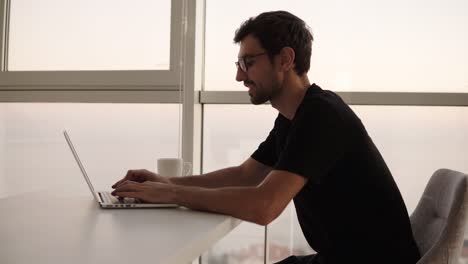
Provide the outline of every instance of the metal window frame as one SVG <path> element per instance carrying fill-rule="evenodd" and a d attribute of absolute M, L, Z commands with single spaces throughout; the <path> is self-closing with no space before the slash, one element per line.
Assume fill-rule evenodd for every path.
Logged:
<path fill-rule="evenodd" d="M 8 63 L 7 62 L 7 57 L 6 55 L 8 51 L 8 43 L 7 39 L 9 27 L 9 12 L 6 11 L 9 10 L 10 0 L 0 0 L 0 74 L 5 71 Z"/>
<path fill-rule="evenodd" d="M 415 93 L 389 92 L 337 92 L 344 100 L 347 103 L 351 105 L 384 105 L 388 106 L 392 105 L 409 106 L 468 106 L 468 93 L 425 93 L 421 92 Z M 202 91 L 200 95 L 200 103 L 205 104 L 250 104 L 250 100 L 247 92 L 235 91 Z"/>

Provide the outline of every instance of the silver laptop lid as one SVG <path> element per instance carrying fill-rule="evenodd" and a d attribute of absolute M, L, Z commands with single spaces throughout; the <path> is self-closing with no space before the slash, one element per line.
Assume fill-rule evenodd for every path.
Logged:
<path fill-rule="evenodd" d="M 65 129 L 63 133 L 71 151 L 86 181 L 89 187 L 89 188 L 93 195 L 96 200 L 96 201 L 100 202 L 100 200 L 96 193 L 88 176 L 83 165 L 82 164 L 76 151 L 68 134 L 66 130 Z"/>

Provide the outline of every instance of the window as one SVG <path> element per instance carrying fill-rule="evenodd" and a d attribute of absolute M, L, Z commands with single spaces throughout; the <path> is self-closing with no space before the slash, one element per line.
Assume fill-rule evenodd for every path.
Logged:
<path fill-rule="evenodd" d="M 413 211 L 431 174 L 438 168 L 447 167 L 468 172 L 467 160 L 461 152 L 468 143 L 463 137 L 468 128 L 466 107 L 456 107 L 467 105 L 468 77 L 465 73 L 468 66 L 468 51 L 463 47 L 468 46 L 468 19 L 463 12 L 468 8 L 467 3 L 455 0 L 423 2 L 394 1 L 383 4 L 370 1 L 344 1 L 316 2 L 297 0 L 287 1 L 240 1 L 224 3 L 206 0 L 206 21 L 204 90 L 200 99 L 205 105 L 203 166 L 206 171 L 237 164 L 250 155 L 271 129 L 275 111 L 261 106 L 256 107 L 236 104 L 249 104 L 249 99 L 245 87 L 235 81 L 238 46 L 232 43 L 235 31 L 243 21 L 262 12 L 276 10 L 287 10 L 304 19 L 311 28 L 314 38 L 309 79 L 326 89 L 339 92 L 361 118 L 392 171 L 410 213 Z M 291 203 L 278 218 L 268 226 L 268 250 L 267 263 L 278 261 L 292 254 L 308 254 L 312 253 L 300 230 L 293 205 Z M 245 247 L 237 246 L 246 242 L 247 227 L 240 226 L 208 252 L 208 260 L 217 263 L 237 263 L 248 258 L 250 264 L 259 259 L 253 248 L 260 242 L 248 242 Z"/>
<path fill-rule="evenodd" d="M 433 172 L 440 168 L 449 168 L 464 172 L 468 171 L 468 158 L 464 153 L 468 143 L 468 139 L 465 135 L 468 128 L 468 107 L 438 107 L 392 106 L 352 106 L 353 110 L 358 114 L 370 135 L 385 159 L 398 185 L 410 213 L 414 210 L 429 179 Z"/>
<path fill-rule="evenodd" d="M 71 90 L 123 90 L 178 90 L 182 84 L 182 50 L 186 32 L 183 28 L 184 5 L 182 0 L 169 0 L 157 1 L 145 0 L 130 3 L 122 0 L 85 1 L 71 0 L 60 1 L 52 0 L 38 1 L 24 0 L 5 0 L 0 9 L 0 25 L 5 30 L 0 42 L 2 67 L 0 73 L 0 89 Z"/>
<path fill-rule="evenodd" d="M 468 171 L 468 157 L 464 154 L 468 141 L 465 135 L 468 128 L 468 109 L 464 107 L 437 107 L 399 106 L 351 106 L 363 122 L 368 132 L 387 163 L 401 192 L 409 213 L 413 212 L 432 173 L 439 168 L 450 168 L 461 171 Z M 273 125 L 277 112 L 271 106 L 233 105 L 221 105 L 205 105 L 204 140 L 204 171 L 207 172 L 228 166 L 238 165 L 250 156 L 267 136 Z M 216 245 L 205 257 L 209 263 L 239 263 L 241 259 L 249 263 L 259 263 L 263 253 L 256 250 L 262 243 L 263 230 L 261 226 L 244 223 Z M 312 254 L 312 250 L 304 238 L 292 202 L 275 221 L 268 226 L 268 239 L 269 263 L 281 260 L 292 254 Z"/>
<path fill-rule="evenodd" d="M 105 190 L 110 189 L 110 185 L 124 176 L 128 169 L 144 168 L 155 171 L 157 158 L 166 157 L 179 157 L 179 104 L 80 104 L 58 103 L 2 103 L 0 107 L 0 197 L 41 189 L 48 189 L 52 188 L 78 194 L 87 194 L 89 190 L 61 132 L 67 129 L 78 153 L 96 189 Z"/>
<path fill-rule="evenodd" d="M 248 158 L 255 150 L 260 140 L 265 139 L 271 128 L 271 124 L 276 116 L 269 106 L 263 106 L 255 107 L 247 105 L 205 105 L 204 116 L 205 116 L 204 123 L 203 171 L 204 173 L 230 166 L 238 165 Z M 204 263 L 210 264 L 247 263 L 263 263 L 264 257 L 264 227 L 247 222 L 243 222 L 227 236 L 220 241 L 209 251 L 203 257 Z M 250 118 L 243 118 L 248 114 Z"/>
<path fill-rule="evenodd" d="M 170 15 L 171 10 L 170 1 L 138 1 L 130 4 L 128 1 L 116 0 L 93 1 L 89 0 L 82 1 L 68 0 L 62 1 L 50 0 L 42 1 L 20 0 L 11 1 L 8 65 L 8 71 L 44 71 L 87 70 L 169 70 L 170 62 Z"/>
<path fill-rule="evenodd" d="M 237 57 L 238 47 L 232 43 L 235 31 L 243 21 L 262 12 L 276 10 L 284 10 L 289 11 L 304 19 L 311 28 L 315 39 L 312 49 L 311 69 L 309 73 L 310 80 L 330 90 L 357 92 L 423 92 L 464 93 L 468 92 L 468 76 L 466 72 L 468 64 L 468 18 L 465 12 L 468 8 L 468 2 L 455 0 L 444 1 L 438 0 L 428 2 L 399 0 L 383 3 L 372 1 L 329 1 L 325 2 L 307 1 L 252 1 L 242 0 L 228 3 L 208 0 L 206 7 L 206 90 L 233 90 L 246 91 L 242 84 L 235 84 L 235 63 Z"/>

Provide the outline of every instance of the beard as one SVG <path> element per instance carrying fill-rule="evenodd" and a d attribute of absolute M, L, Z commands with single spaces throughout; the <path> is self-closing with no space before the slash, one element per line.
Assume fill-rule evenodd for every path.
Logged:
<path fill-rule="evenodd" d="M 249 94 L 251 103 L 255 105 L 258 105 L 263 104 L 271 100 L 279 91 L 279 86 L 275 83 L 270 85 L 268 88 L 263 86 L 258 86 L 252 82 L 251 81 L 251 86 Z"/>
<path fill-rule="evenodd" d="M 257 105 L 263 104 L 270 100 L 271 98 L 270 94 L 268 93 L 264 90 L 259 89 L 255 89 L 255 92 L 249 93 L 250 97 L 250 100 L 252 104 Z"/>

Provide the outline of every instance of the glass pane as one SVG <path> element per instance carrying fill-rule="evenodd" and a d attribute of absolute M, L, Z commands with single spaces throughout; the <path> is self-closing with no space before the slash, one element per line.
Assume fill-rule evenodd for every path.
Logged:
<path fill-rule="evenodd" d="M 403 106 L 352 106 L 365 125 L 370 135 L 386 161 L 400 189 L 409 212 L 414 210 L 429 179 L 433 172 L 440 168 L 447 168 L 468 173 L 468 156 L 465 151 L 468 146 L 468 107 L 425 107 Z"/>
<path fill-rule="evenodd" d="M 394 106 L 390 107 L 370 106 L 354 106 L 353 108 L 366 125 L 368 131 L 384 157 L 399 187 L 409 212 L 413 212 L 432 173 L 439 168 L 447 168 L 468 173 L 468 158 L 466 151 L 468 144 L 467 134 L 468 130 L 468 107 L 414 107 Z M 468 263 L 468 249 L 466 241 L 462 253 L 463 263 Z M 465 242 L 468 237 L 468 233 L 465 233 Z"/>
<path fill-rule="evenodd" d="M 272 125 L 278 113 L 268 105 L 253 106 L 249 105 L 205 105 L 205 110 L 204 115 L 205 119 L 204 126 L 204 159 L 203 169 L 206 173 L 226 166 L 232 166 L 239 165 L 248 158 L 256 149 L 261 140 L 265 139 L 273 126 Z M 252 118 L 239 118 L 248 116 Z"/>
<path fill-rule="evenodd" d="M 145 168 L 151 170 L 156 170 L 156 159 L 163 157 L 177 157 L 179 148 L 179 104 L 83 104 L 54 103 L 2 103 L 0 107 L 0 197 L 42 189 L 55 189 L 78 194 L 89 194 L 88 188 L 62 134 L 63 129 L 67 129 L 83 164 L 96 190 L 109 190 L 112 183 L 124 176 L 128 169 Z"/>
<path fill-rule="evenodd" d="M 282 260 L 292 255 L 307 255 L 315 253 L 308 244 L 302 232 L 296 214 L 294 203 L 290 203 L 280 216 L 271 223 L 268 227 L 268 243 L 269 263 L 274 263 Z"/>
<path fill-rule="evenodd" d="M 439 168 L 448 168 L 468 173 L 468 157 L 465 153 L 468 146 L 468 108 L 464 107 L 364 106 L 351 106 L 363 122 L 387 163 L 399 187 L 409 212 L 413 212 L 432 173 Z M 269 106 L 233 105 L 206 105 L 205 109 L 204 164 L 205 171 L 209 171 L 227 166 L 238 165 L 248 157 L 268 134 L 273 125 L 273 121 L 277 112 Z M 268 228 L 269 246 L 269 263 L 281 260 L 292 254 L 309 254 L 313 252 L 307 243 L 298 224 L 293 205 L 291 203 L 286 209 Z M 261 241 L 261 231 L 257 232 L 258 238 L 254 243 L 244 238 L 248 232 L 242 232 L 242 225 L 216 245 L 208 254 L 213 263 L 239 263 L 241 256 L 253 261 L 257 261 L 260 257 L 253 253 Z M 244 227 L 253 224 L 243 223 Z M 250 118 L 238 118 L 247 116 Z"/>
<path fill-rule="evenodd" d="M 170 63 L 170 24 L 171 0 L 143 0 L 130 2 L 123 0 L 43 0 L 39 1 L 31 0 L 11 0 L 11 19 L 10 26 L 8 70 L 13 71 L 92 70 L 168 70 Z"/>
<path fill-rule="evenodd" d="M 271 124 L 276 116 L 269 106 L 260 106 L 255 109 L 255 118 L 239 118 L 252 111 L 252 106 L 246 105 L 206 105 L 204 115 L 205 119 L 204 124 L 204 134 L 203 171 L 208 172 L 222 168 L 241 164 L 244 160 L 248 158 L 256 148 L 259 140 L 263 138 L 268 134 Z M 215 245 L 210 251 L 203 255 L 203 263 L 214 264 L 263 263 L 264 255 L 264 227 L 246 222 L 244 222 Z"/>
<path fill-rule="evenodd" d="M 273 10 L 284 10 L 289 11 L 303 19 L 311 28 L 315 38 L 309 78 L 326 89 L 340 91 L 449 92 L 468 93 L 468 76 L 466 72 L 468 64 L 468 18 L 465 14 L 468 7 L 468 1 L 453 0 L 415 1 L 396 0 L 383 3 L 371 0 L 355 1 L 340 0 L 326 1 L 293 0 L 289 1 L 273 0 L 250 1 L 246 0 L 224 2 L 207 0 L 206 23 L 206 90 L 247 90 L 243 85 L 235 82 L 235 67 L 234 62 L 237 58 L 238 46 L 231 43 L 235 31 L 245 19 L 263 12 Z"/>

